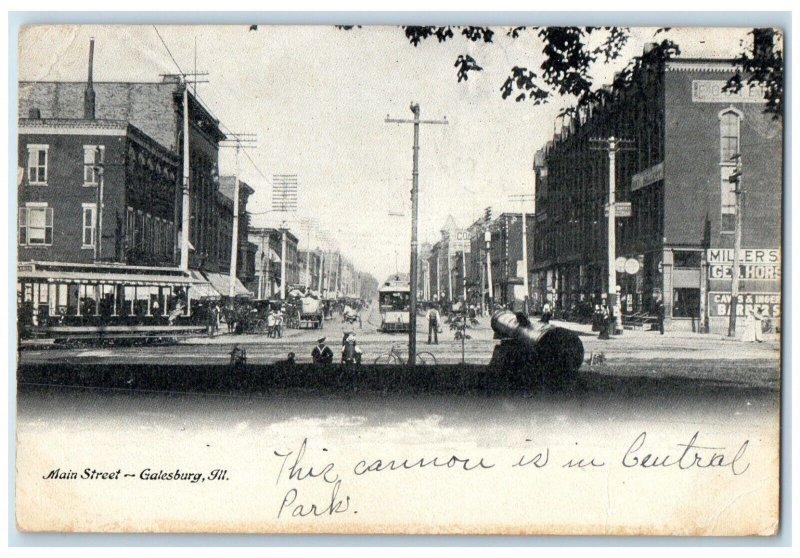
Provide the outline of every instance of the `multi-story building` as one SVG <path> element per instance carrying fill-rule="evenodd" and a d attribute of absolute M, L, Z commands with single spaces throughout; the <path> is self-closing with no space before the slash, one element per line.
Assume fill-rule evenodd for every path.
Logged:
<path fill-rule="evenodd" d="M 623 138 L 627 149 L 616 153 L 616 200 L 626 205 L 617 212 L 615 249 L 622 271 L 617 270 L 623 313 L 653 312 L 656 299 L 663 299 L 667 328 L 722 331 L 727 324 L 731 290 L 730 279 L 736 202 L 735 183 L 729 179 L 736 168 L 735 156 L 741 155 L 742 245 L 743 249 L 740 314 L 748 304 L 761 304 L 768 315 L 777 319 L 780 305 L 780 270 L 782 163 L 782 122 L 766 112 L 762 89 L 747 85 L 738 93 L 726 92 L 723 88 L 736 69 L 731 61 L 708 59 L 658 59 L 647 46 L 629 85 L 608 89 L 607 100 L 582 110 L 534 157 L 537 207 L 534 267 L 540 295 L 555 297 L 556 306 L 567 307 L 607 292 L 608 230 L 604 210 L 608 195 L 609 158 L 606 152 L 592 150 L 592 139 Z"/>
<path fill-rule="evenodd" d="M 165 313 L 175 300 L 223 294 L 203 272 L 227 276 L 231 242 L 232 211 L 224 211 L 230 205 L 219 191 L 217 170 L 219 142 L 225 137 L 217 122 L 195 96 L 188 94 L 190 219 L 190 273 L 179 270 L 182 211 L 183 134 L 182 129 L 184 85 L 171 78 L 158 83 L 93 82 L 91 60 L 87 82 L 20 82 L 18 113 L 18 246 L 20 302 L 79 316 L 107 312 L 112 316 L 151 315 L 154 308 Z M 237 279 L 235 293 L 248 293 Z M 240 208 L 246 215 L 246 198 Z"/>
<path fill-rule="evenodd" d="M 521 213 L 503 213 L 489 224 L 488 229 L 491 235 L 490 249 L 492 272 L 492 282 L 494 302 L 504 305 L 511 305 L 519 309 L 523 308 L 526 295 L 524 288 L 524 276 L 528 274 L 530 290 L 531 271 L 534 251 L 534 244 L 533 239 L 535 218 L 534 214 L 526 214 L 527 232 L 528 270 L 525 271 L 523 253 L 523 226 Z M 535 306 L 538 299 L 527 294 Z"/>
<path fill-rule="evenodd" d="M 162 160 L 149 153 L 142 152 L 133 145 L 123 153 L 115 146 L 106 163 L 108 173 L 113 175 L 116 169 L 128 168 L 146 188 L 130 190 L 128 197 L 146 205 L 153 196 L 164 207 L 167 197 L 173 198 L 169 206 L 172 215 L 151 215 L 151 220 L 158 216 L 162 220 L 172 222 L 173 235 L 179 239 L 183 153 L 182 121 L 183 115 L 183 83 L 167 76 L 162 82 L 133 83 L 129 82 L 65 82 L 19 81 L 19 116 L 29 128 L 39 121 L 38 129 L 59 136 L 65 135 L 65 131 L 55 131 L 53 124 L 58 122 L 91 139 L 88 128 L 81 126 L 81 121 L 95 121 L 95 130 L 103 123 L 116 122 L 118 127 L 124 123 L 140 132 L 163 152 Z M 190 186 L 190 242 L 193 247 L 189 260 L 191 268 L 213 271 L 225 271 L 218 258 L 221 253 L 215 222 L 218 185 L 218 160 L 219 142 L 226 137 L 220 129 L 219 123 L 190 91 L 188 95 L 189 116 Z M 44 162 L 57 155 L 48 143 L 32 144 L 32 151 L 27 151 L 27 139 L 22 161 L 26 166 L 28 155 Z M 116 228 L 116 212 L 104 211 L 102 227 L 104 234 Z M 91 154 L 81 148 L 77 156 L 80 174 L 90 168 Z M 142 210 L 143 228 L 148 228 L 146 212 Z M 180 242 L 173 241 L 173 252 L 180 250 Z M 43 165 L 29 167 L 41 174 Z M 90 113 L 85 111 L 90 96 L 92 100 Z M 51 177 L 55 168 L 51 163 L 48 167 Z M 98 140 L 93 145 L 104 147 Z M 179 254 L 172 257 L 179 262 Z"/>
<path fill-rule="evenodd" d="M 44 118 L 34 109 L 28 118 L 20 118 L 18 124 L 18 260 L 23 261 L 40 261 L 86 263 L 112 262 L 133 265 L 169 266 L 175 264 L 175 181 L 179 173 L 177 156 L 130 123 L 118 120 Z M 98 209 L 100 203 L 103 209 L 100 222 Z"/>
<path fill-rule="evenodd" d="M 214 212 L 212 224 L 218 236 L 215 242 L 211 244 L 216 252 L 212 254 L 213 259 L 217 261 L 219 266 L 219 272 L 205 272 L 209 278 L 214 277 L 217 282 L 222 283 L 227 287 L 227 280 L 230 275 L 234 209 L 234 198 L 236 186 L 236 178 L 232 176 L 221 176 L 219 180 L 218 201 L 218 209 Z M 257 246 L 248 240 L 248 234 L 250 223 L 250 216 L 246 209 L 249 198 L 254 192 L 252 187 L 240 180 L 239 185 L 237 258 L 235 275 L 242 284 L 238 288 L 250 285 L 256 280 L 256 264 Z M 254 292 L 252 288 L 246 287 L 250 292 Z"/>
<path fill-rule="evenodd" d="M 279 296 L 281 288 L 282 274 L 282 260 L 284 256 L 286 261 L 285 267 L 286 281 L 287 286 L 300 283 L 300 278 L 298 260 L 298 238 L 288 230 L 285 231 L 286 243 L 286 251 L 283 255 L 283 236 L 284 232 L 282 229 L 266 227 L 260 228 L 251 226 L 247 229 L 248 239 L 256 248 L 254 259 L 255 274 L 248 288 L 256 293 L 256 298 L 263 299 Z"/>
<path fill-rule="evenodd" d="M 313 250 L 298 250 L 299 283 L 309 287 L 317 292 L 320 288 L 322 257 L 322 252 L 318 249 Z"/>

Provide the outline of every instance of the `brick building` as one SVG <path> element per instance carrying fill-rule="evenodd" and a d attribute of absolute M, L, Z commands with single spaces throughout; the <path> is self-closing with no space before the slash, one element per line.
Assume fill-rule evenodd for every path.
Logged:
<path fill-rule="evenodd" d="M 625 272 L 617 273 L 623 313 L 654 312 L 654 300 L 663 296 L 667 328 L 721 331 L 727 324 L 725 293 L 730 300 L 730 253 L 724 250 L 733 247 L 735 193 L 729 178 L 735 167 L 734 154 L 742 155 L 743 218 L 742 246 L 754 261 L 742 266 L 744 302 L 759 296 L 779 296 L 781 225 L 782 153 L 782 122 L 764 112 L 763 90 L 750 86 L 735 94 L 721 90 L 736 69 L 730 61 L 706 59 L 654 59 L 648 46 L 629 86 L 610 89 L 607 100 L 583 110 L 534 157 L 537 208 L 534 259 L 536 287 L 543 298 L 549 292 L 558 307 L 567 308 L 607 291 L 607 219 L 604 215 L 608 189 L 608 158 L 606 152 L 590 150 L 590 139 L 614 137 L 632 140 L 632 150 L 618 152 L 615 171 L 617 202 L 630 202 L 630 216 L 616 218 L 616 255 L 629 264 Z M 779 303 L 762 307 L 774 318 L 779 314 Z"/>
<path fill-rule="evenodd" d="M 168 175 L 171 185 L 159 182 L 157 189 L 160 195 L 168 188 L 166 195 L 173 196 L 171 222 L 180 224 L 180 192 L 183 145 L 182 131 L 183 109 L 183 85 L 176 79 L 167 77 L 161 82 L 134 83 L 128 82 L 91 82 L 94 104 L 90 118 L 84 113 L 87 94 L 87 82 L 60 82 L 20 81 L 18 111 L 20 119 L 30 119 L 29 115 L 36 115 L 44 121 L 77 122 L 81 120 L 113 121 L 129 125 L 171 154 Z M 226 137 L 219 128 L 219 123 L 194 95 L 189 93 L 189 122 L 191 215 L 190 242 L 193 248 L 189 260 L 191 269 L 216 272 L 226 272 L 224 262 L 220 261 L 222 250 L 217 232 L 215 213 L 218 205 L 218 162 L 219 142 Z M 119 154 L 114 164 L 138 164 L 141 168 L 134 166 L 147 184 L 157 177 L 156 160 L 148 160 L 145 154 Z M 102 227 L 104 231 L 113 230 L 115 214 L 104 211 Z M 175 236 L 174 251 L 179 251 L 180 226 L 173 226 Z M 151 196 L 150 192 L 134 190 L 131 196 Z M 83 164 L 83 152 L 77 156 Z M 176 252 L 174 261 L 180 261 Z M 52 153 L 40 157 L 56 156 Z"/>
<path fill-rule="evenodd" d="M 39 118 L 37 111 L 32 111 L 31 118 L 20 118 L 18 125 L 18 260 L 23 261 L 43 261 L 80 263 L 111 262 L 139 265 L 167 266 L 175 264 L 175 182 L 180 173 L 177 156 L 128 122 L 115 120 Z M 98 204 L 102 195 L 102 226 L 98 226 Z"/>
<path fill-rule="evenodd" d="M 522 213 L 503 213 L 494 220 L 488 226 L 491 236 L 490 250 L 491 256 L 493 296 L 496 303 L 504 305 L 513 305 L 518 309 L 523 308 L 525 298 L 524 285 L 523 247 L 522 236 Z M 530 269 L 533 261 L 534 245 L 532 241 L 535 222 L 535 217 L 531 214 L 526 214 L 527 226 L 528 273 L 530 278 Z M 485 258 L 485 249 L 483 253 Z"/>
<path fill-rule="evenodd" d="M 233 201 L 219 190 L 218 156 L 219 142 L 225 138 L 217 121 L 195 96 L 189 94 L 190 243 L 189 273 L 177 269 L 180 259 L 180 236 L 183 157 L 183 85 L 173 78 L 151 83 L 93 82 L 91 56 L 87 82 L 20 82 L 18 112 L 18 301 L 53 314 L 66 308 L 68 316 L 99 316 L 102 310 L 112 316 L 149 316 L 168 311 L 180 297 L 189 313 L 191 298 L 226 295 L 229 269 Z M 246 225 L 246 194 L 239 205 Z M 249 256 L 243 255 L 239 269 L 247 271 Z M 236 294 L 248 294 L 238 280 L 235 286 Z"/>

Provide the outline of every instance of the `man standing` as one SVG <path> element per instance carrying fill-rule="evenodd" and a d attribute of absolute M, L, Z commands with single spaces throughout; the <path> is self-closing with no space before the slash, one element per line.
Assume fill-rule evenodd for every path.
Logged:
<path fill-rule="evenodd" d="M 659 297 L 656 302 L 656 314 L 659 331 L 662 336 L 664 333 L 664 326 L 665 310 L 663 300 Z"/>
<path fill-rule="evenodd" d="M 438 344 L 438 330 L 440 318 L 439 312 L 435 306 L 432 306 L 429 310 L 427 316 L 429 325 L 428 334 L 428 344 L 431 344 L 431 339 L 434 338 L 434 344 Z"/>
<path fill-rule="evenodd" d="M 331 364 L 333 361 L 333 351 L 325 344 L 326 338 L 322 337 L 318 339 L 318 343 L 312 351 L 312 361 L 316 364 Z"/>
<path fill-rule="evenodd" d="M 610 339 L 611 318 L 608 306 L 604 297 L 600 307 L 599 319 L 600 321 L 600 332 L 598 338 L 608 340 L 606 339 Z"/>

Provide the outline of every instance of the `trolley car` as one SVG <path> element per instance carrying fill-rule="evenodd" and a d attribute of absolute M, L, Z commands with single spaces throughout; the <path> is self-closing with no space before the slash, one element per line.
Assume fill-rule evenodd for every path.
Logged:
<path fill-rule="evenodd" d="M 19 263 L 17 271 L 17 301 L 19 336 L 21 340 L 42 339 L 65 343 L 101 343 L 146 342 L 163 341 L 201 333 L 206 331 L 210 306 L 219 296 L 202 277 L 174 268 L 123 266 L 108 264 L 67 264 L 59 262 Z"/>
<path fill-rule="evenodd" d="M 410 328 L 410 282 L 402 279 L 398 276 L 392 276 L 378 289 L 379 305 L 381 320 L 379 331 L 387 333 L 392 332 L 408 332 Z"/>

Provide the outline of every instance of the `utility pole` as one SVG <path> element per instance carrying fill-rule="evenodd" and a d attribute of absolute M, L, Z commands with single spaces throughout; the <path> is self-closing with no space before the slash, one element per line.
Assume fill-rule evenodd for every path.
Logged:
<path fill-rule="evenodd" d="M 239 177 L 239 153 L 241 149 L 255 147 L 255 143 L 256 139 L 254 134 L 238 133 L 230 133 L 234 140 L 225 140 L 220 143 L 220 147 L 231 147 L 235 148 L 235 167 L 233 201 L 233 219 L 229 276 L 229 289 L 228 296 L 232 299 L 235 295 L 236 274 L 237 266 L 239 242 L 238 243 L 240 182 Z"/>
<path fill-rule="evenodd" d="M 287 232 L 287 224 L 285 214 L 288 212 L 293 212 L 297 210 L 297 197 L 298 183 L 296 174 L 277 174 L 273 176 L 273 211 L 283 212 L 284 216 L 281 226 L 282 237 L 281 238 L 281 269 L 280 298 L 284 301 L 286 294 L 286 254 Z"/>
<path fill-rule="evenodd" d="M 735 204 L 734 240 L 733 261 L 731 279 L 731 300 L 729 310 L 729 318 L 728 337 L 735 337 L 739 288 L 740 257 L 741 247 L 742 225 L 742 198 L 743 192 L 741 188 L 742 163 L 741 154 L 737 154 L 732 157 L 736 164 L 735 171 L 729 176 L 729 182 L 735 184 L 734 188 Z"/>
<path fill-rule="evenodd" d="M 96 264 L 102 260 L 103 216 L 104 192 L 104 176 L 105 172 L 104 151 L 100 146 L 95 148 L 95 171 L 98 175 L 97 199 L 95 217 L 96 221 L 95 240 L 95 248 L 94 259 Z"/>
<path fill-rule="evenodd" d="M 608 222 L 607 226 L 608 240 L 607 264 L 608 268 L 607 290 L 608 294 L 608 307 L 613 310 L 615 318 L 614 332 L 621 327 L 621 307 L 617 295 L 617 282 L 615 265 L 616 257 L 616 152 L 621 151 L 634 151 L 633 140 L 620 139 L 613 136 L 605 139 L 590 138 L 591 150 L 608 152 L 609 165 L 609 188 L 607 205 Z"/>
<path fill-rule="evenodd" d="M 194 84 L 195 92 L 197 83 L 207 83 L 208 79 L 198 79 L 201 77 L 208 76 L 208 72 L 195 72 L 175 74 L 161 74 L 162 77 L 179 78 L 182 88 L 182 179 L 181 183 L 182 199 L 181 210 L 180 269 L 188 272 L 189 266 L 190 226 L 191 222 L 190 207 L 190 162 L 189 125 L 189 96 L 188 89 L 190 83 Z"/>
<path fill-rule="evenodd" d="M 419 153 L 419 124 L 448 124 L 446 117 L 441 121 L 430 120 L 424 121 L 420 119 L 420 104 L 411 102 L 410 109 L 414 115 L 413 120 L 403 119 L 392 119 L 387 116 L 385 123 L 413 123 L 414 129 L 412 184 L 411 198 L 412 202 L 412 219 L 410 269 L 410 293 L 409 348 L 409 366 L 415 366 L 416 356 L 416 319 L 417 297 L 417 261 L 418 255 L 417 236 L 419 173 L 418 161 Z"/>
<path fill-rule="evenodd" d="M 530 289 L 529 291 L 529 268 L 527 242 L 527 217 L 525 204 L 534 201 L 534 194 L 522 194 L 509 196 L 511 201 L 515 201 L 521 204 L 522 218 L 522 257 L 524 272 L 523 282 L 525 295 L 524 296 L 524 308 L 527 316 L 529 312 Z"/>

